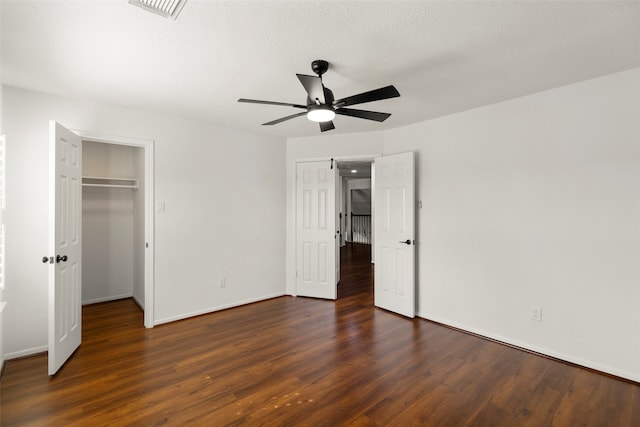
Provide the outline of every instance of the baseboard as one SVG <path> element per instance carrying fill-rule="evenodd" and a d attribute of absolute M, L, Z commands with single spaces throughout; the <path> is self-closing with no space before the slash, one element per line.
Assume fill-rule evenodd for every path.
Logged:
<path fill-rule="evenodd" d="M 126 294 L 117 295 L 99 298 L 90 300 L 82 301 L 82 305 L 88 305 L 105 302 L 118 300 L 127 298 L 131 298 L 134 296 L 130 293 Z"/>
<path fill-rule="evenodd" d="M 418 317 L 461 331 L 524 351 L 534 353 L 539 355 L 582 367 L 621 379 L 635 383 L 640 383 L 640 377 L 636 374 L 597 363 L 592 361 L 586 360 L 521 341 L 515 340 L 496 334 L 490 333 L 476 328 L 472 328 L 449 320 L 417 313 Z"/>
<path fill-rule="evenodd" d="M 136 295 L 131 296 L 136 303 L 141 309 L 143 312 L 144 310 L 144 304 L 139 299 Z"/>
<path fill-rule="evenodd" d="M 47 352 L 49 347 L 47 345 L 10 353 L 3 354 L 5 362 L 13 359 L 27 357 Z"/>
<path fill-rule="evenodd" d="M 161 319 L 157 319 L 154 323 L 154 325 L 159 325 L 189 318 L 227 309 L 258 302 L 283 296 L 286 294 L 283 292 L 250 299 L 244 300 L 237 302 L 196 311 L 181 315 L 168 317 Z"/>

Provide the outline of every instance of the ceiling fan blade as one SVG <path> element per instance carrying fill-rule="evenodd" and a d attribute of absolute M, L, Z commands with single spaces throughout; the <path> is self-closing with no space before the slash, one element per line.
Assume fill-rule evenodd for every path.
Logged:
<path fill-rule="evenodd" d="M 305 112 L 298 113 L 288 116 L 278 119 L 274 120 L 270 122 L 264 123 L 261 125 L 274 125 L 297 117 L 302 116 L 307 114 L 306 110 Z"/>
<path fill-rule="evenodd" d="M 247 99 L 242 98 L 237 100 L 239 101 L 237 102 L 248 103 L 262 104 L 273 105 L 288 106 L 297 108 L 301 108 L 306 109 L 307 107 L 303 105 L 297 104 L 287 103 L 268 101 L 259 100 Z"/>
<path fill-rule="evenodd" d="M 335 110 L 336 115 L 337 114 L 354 117 L 376 121 L 381 122 L 385 121 L 392 114 L 364 110 L 345 108 L 340 108 Z"/>
<path fill-rule="evenodd" d="M 325 104 L 324 88 L 323 87 L 321 78 L 317 76 L 311 76 L 307 75 L 297 74 L 297 76 L 301 83 L 304 87 L 310 99 L 315 102 L 317 99 L 320 104 Z"/>
<path fill-rule="evenodd" d="M 345 106 L 353 105 L 370 102 L 401 96 L 397 90 L 393 85 L 390 85 L 385 87 L 365 92 L 355 95 L 337 100 L 333 104 L 335 108 L 339 108 Z"/>
<path fill-rule="evenodd" d="M 326 131 L 335 129 L 335 127 L 332 121 L 327 121 L 329 122 L 319 122 L 321 132 L 325 132 Z"/>

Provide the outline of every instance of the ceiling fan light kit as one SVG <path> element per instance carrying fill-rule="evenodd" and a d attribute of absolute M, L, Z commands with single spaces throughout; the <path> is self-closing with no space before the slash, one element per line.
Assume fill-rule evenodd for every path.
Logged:
<path fill-rule="evenodd" d="M 350 108 L 344 108 L 349 106 L 401 96 L 396 88 L 392 85 L 336 100 L 331 90 L 325 87 L 322 81 L 322 75 L 329 69 L 329 63 L 324 60 L 314 60 L 311 65 L 312 70 L 317 76 L 297 74 L 299 80 L 307 93 L 306 105 L 240 98 L 238 102 L 263 104 L 293 107 L 306 110 L 306 112 L 301 112 L 265 123 L 262 125 L 274 125 L 293 118 L 306 115 L 309 120 L 319 123 L 321 132 L 336 129 L 332 121 L 336 115 L 340 115 L 382 122 L 392 115 L 391 114 Z"/>
<path fill-rule="evenodd" d="M 310 121 L 317 122 L 327 122 L 331 121 L 335 118 L 335 114 L 334 110 L 330 107 L 325 105 L 309 105 L 308 108 L 307 117 Z"/>

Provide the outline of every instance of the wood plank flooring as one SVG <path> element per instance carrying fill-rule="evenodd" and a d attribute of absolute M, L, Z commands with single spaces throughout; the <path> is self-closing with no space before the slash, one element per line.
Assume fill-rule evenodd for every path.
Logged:
<path fill-rule="evenodd" d="M 148 329 L 143 328 L 143 315 L 131 299 L 84 307 L 83 345 L 55 377 L 48 378 L 46 355 L 8 361 L 0 386 L 0 425 L 5 426 L 179 426 L 183 425 L 226 426 L 242 425 L 299 426 L 640 426 L 640 386 L 518 350 L 419 319 L 409 320 L 372 307 L 372 269 L 368 247 L 355 245 L 343 251 L 343 269 L 338 302 L 282 297 Z"/>

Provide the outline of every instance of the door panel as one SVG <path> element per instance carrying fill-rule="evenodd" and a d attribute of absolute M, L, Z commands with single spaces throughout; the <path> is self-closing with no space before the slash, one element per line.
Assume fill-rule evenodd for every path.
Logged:
<path fill-rule="evenodd" d="M 81 343 L 81 258 L 82 248 L 81 244 L 82 224 L 82 143 L 80 137 L 53 121 L 50 124 L 50 200 L 49 247 L 52 258 L 49 274 L 49 306 L 48 373 L 53 376 Z"/>
<path fill-rule="evenodd" d="M 415 204 L 414 159 L 413 152 L 375 158 L 375 246 L 376 260 L 374 268 L 375 277 L 374 294 L 374 302 L 376 306 L 411 318 L 415 316 Z"/>
<path fill-rule="evenodd" d="M 335 178 L 335 169 L 332 170 L 330 161 L 301 163 L 297 164 L 296 233 L 296 291 L 297 295 L 331 299 L 336 299 L 336 253 Z"/>

